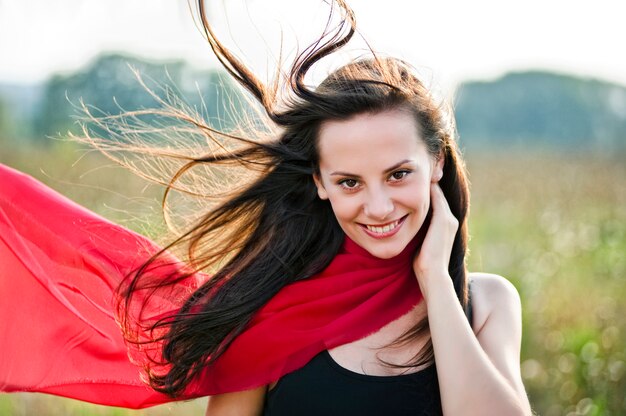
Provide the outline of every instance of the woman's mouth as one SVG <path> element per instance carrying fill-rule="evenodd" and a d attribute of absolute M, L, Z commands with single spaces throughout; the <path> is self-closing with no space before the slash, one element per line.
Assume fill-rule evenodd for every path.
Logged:
<path fill-rule="evenodd" d="M 391 236 L 397 233 L 408 215 L 408 214 L 403 217 L 397 220 L 384 224 L 379 225 L 359 224 L 364 231 L 370 236 L 376 238 L 386 238 Z"/>

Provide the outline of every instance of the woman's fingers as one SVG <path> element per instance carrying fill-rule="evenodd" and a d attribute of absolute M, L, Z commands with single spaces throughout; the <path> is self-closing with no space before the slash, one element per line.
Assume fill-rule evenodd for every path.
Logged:
<path fill-rule="evenodd" d="M 431 196 L 432 216 L 428 231 L 418 254 L 414 262 L 414 269 L 418 279 L 430 274 L 447 274 L 449 261 L 454 240 L 458 227 L 458 221 L 451 212 L 445 196 L 438 183 L 431 183 Z"/>
<path fill-rule="evenodd" d="M 458 227 L 458 220 L 452 213 L 446 198 L 441 188 L 437 182 L 431 183 L 431 204 L 433 211 L 433 219 L 434 221 L 436 216 L 437 225 L 444 228 L 439 231 L 444 232 L 450 235 L 451 233 L 453 239 Z"/>

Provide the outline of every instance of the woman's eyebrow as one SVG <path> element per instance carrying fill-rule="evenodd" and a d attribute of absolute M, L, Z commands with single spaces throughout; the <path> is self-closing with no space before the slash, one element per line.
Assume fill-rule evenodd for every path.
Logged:
<path fill-rule="evenodd" d="M 384 173 L 388 173 L 407 163 L 414 164 L 416 163 L 413 160 L 409 159 L 405 159 L 384 170 Z M 336 171 L 331 173 L 330 172 L 329 176 L 348 176 L 358 178 L 361 176 L 354 174 L 346 172 Z"/>

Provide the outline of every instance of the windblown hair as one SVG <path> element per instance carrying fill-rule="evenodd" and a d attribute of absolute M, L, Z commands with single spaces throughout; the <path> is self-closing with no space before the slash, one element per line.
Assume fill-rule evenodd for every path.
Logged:
<path fill-rule="evenodd" d="M 439 182 L 452 211 L 460 224 L 450 257 L 449 272 L 461 305 L 468 304 L 465 262 L 469 197 L 465 168 L 456 141 L 456 131 L 452 112 L 432 96 L 409 65 L 397 59 L 377 56 L 356 60 L 334 71 L 316 89 L 305 86 L 305 75 L 316 62 L 344 46 L 355 33 L 356 23 L 352 12 L 343 0 L 334 0 L 341 12 L 340 23 L 332 29 L 327 26 L 321 38 L 296 58 L 287 75 L 267 87 L 216 38 L 207 20 L 204 6 L 202 0 L 197 4 L 202 25 L 211 47 L 228 72 L 261 104 L 274 136 L 268 140 L 253 136 L 253 131 L 245 135 L 228 134 L 211 127 L 199 117 L 170 106 L 163 113 L 184 125 L 183 132 L 202 136 L 212 149 L 203 155 L 183 156 L 170 149 L 159 154 L 183 162 L 167 184 L 164 204 L 169 190 L 185 190 L 182 180 L 189 171 L 201 167 L 209 176 L 212 169 L 231 167 L 252 172 L 252 176 L 197 219 L 194 224 L 130 275 L 120 287 L 119 317 L 128 341 L 147 349 L 151 343 L 162 348 L 146 369 L 150 386 L 171 396 L 181 395 L 193 378 L 218 358 L 250 321 L 254 314 L 286 285 L 310 277 L 323 270 L 338 253 L 344 238 L 329 203 L 318 198 L 312 175 L 318 171 L 317 139 L 321 124 L 329 120 L 344 120 L 358 114 L 396 110 L 409 111 L 416 119 L 420 135 L 433 157 L 445 157 L 443 176 Z M 173 293 L 185 299 L 177 313 L 164 314 L 148 322 L 141 308 L 132 306 L 139 297 L 143 306 L 155 301 L 151 296 L 164 288 L 170 288 Z M 150 272 L 169 251 L 184 246 L 188 255 L 188 268 L 179 269 L 159 281 L 150 280 Z M 197 271 L 210 271 L 213 276 L 197 283 L 190 294 L 176 292 L 176 286 L 193 278 Z M 428 332 L 428 321 L 426 317 L 393 343 L 406 342 Z M 421 365 L 434 359 L 430 340 L 425 348 L 405 367 Z M 153 338 L 145 340 L 138 336 L 138 328 L 147 329 Z M 277 91 L 287 89 L 288 95 L 279 100 Z"/>

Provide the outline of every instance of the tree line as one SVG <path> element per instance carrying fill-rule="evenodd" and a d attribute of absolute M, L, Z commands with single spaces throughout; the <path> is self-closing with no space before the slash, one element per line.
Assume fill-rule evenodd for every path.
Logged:
<path fill-rule="evenodd" d="M 626 150 L 626 87 L 603 81 L 541 71 L 511 73 L 492 81 L 470 81 L 461 84 L 455 93 L 454 106 L 461 146 L 467 149 L 495 149 L 517 147 L 553 147 L 570 150 Z M 195 71 L 183 61 L 153 62 L 131 56 L 105 53 L 78 72 L 54 75 L 37 90 L 34 86 L 22 93 L 14 88 L 9 95 L 0 84 L 0 140 L 9 137 L 32 143 L 50 143 L 48 137 L 63 135 L 78 128 L 76 121 L 77 107 L 81 100 L 103 114 L 118 114 L 123 111 L 155 107 L 157 102 L 140 83 L 131 68 L 138 70 L 149 88 L 158 93 L 175 93 L 189 105 L 223 128 L 231 128 L 240 115 L 247 112 L 242 93 L 231 78 L 219 70 Z"/>

